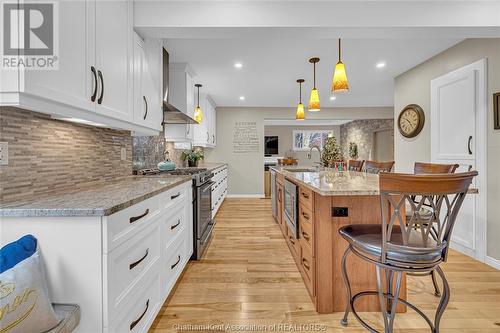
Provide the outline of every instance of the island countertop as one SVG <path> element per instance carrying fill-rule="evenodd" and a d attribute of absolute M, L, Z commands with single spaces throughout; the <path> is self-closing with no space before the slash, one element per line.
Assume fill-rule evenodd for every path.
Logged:
<path fill-rule="evenodd" d="M 191 176 L 156 175 L 158 176 L 130 176 L 117 178 L 102 184 L 92 186 L 83 184 L 78 188 L 46 196 L 35 196 L 8 203 L 0 203 L 0 217 L 41 217 L 48 216 L 52 217 L 73 216 L 108 216 L 162 192 L 192 180 Z"/>

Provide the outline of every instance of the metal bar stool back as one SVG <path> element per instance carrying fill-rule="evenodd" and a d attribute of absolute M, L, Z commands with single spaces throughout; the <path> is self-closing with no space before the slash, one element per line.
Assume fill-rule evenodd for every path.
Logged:
<path fill-rule="evenodd" d="M 425 319 L 433 332 L 439 332 L 439 324 L 450 297 L 450 290 L 444 274 L 439 265 L 446 260 L 454 224 L 469 187 L 477 171 L 457 174 L 415 175 L 387 173 L 381 173 L 379 179 L 382 225 L 378 224 L 350 225 L 340 228 L 339 232 L 349 245 L 342 259 L 342 269 L 348 303 L 341 324 L 346 326 L 348 313 L 352 311 L 354 315 L 363 326 L 371 332 L 378 332 L 360 318 L 354 307 L 354 302 L 362 296 L 375 295 L 379 297 L 385 332 L 393 332 L 393 328 L 397 304 L 402 303 L 415 311 Z M 437 272 L 443 281 L 443 292 L 433 322 L 419 309 L 407 301 L 398 297 L 402 281 L 403 273 L 428 273 L 434 270 Z M 351 252 L 376 266 L 377 280 L 377 291 L 364 291 L 352 296 L 346 268 L 346 257 Z M 420 211 L 425 202 L 432 211 L 431 224 L 427 215 L 424 222 L 420 215 Z M 386 289 L 382 285 L 382 269 L 385 269 Z M 407 221 L 406 208 L 408 204 L 411 208 L 412 214 Z M 437 229 L 437 238 L 431 236 L 432 225 Z M 414 195 L 422 199 L 417 203 L 413 200 Z M 414 225 L 420 225 L 416 230 Z"/>

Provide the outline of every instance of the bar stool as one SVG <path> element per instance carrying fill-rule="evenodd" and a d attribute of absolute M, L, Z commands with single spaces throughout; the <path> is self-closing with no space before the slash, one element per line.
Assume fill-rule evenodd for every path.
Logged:
<path fill-rule="evenodd" d="M 445 174 L 454 173 L 459 166 L 458 164 L 439 164 L 431 163 L 415 162 L 414 167 L 414 174 Z M 425 276 L 430 275 L 434 286 L 434 295 L 439 298 L 441 295 L 439 287 L 437 283 L 435 270 L 434 270 L 429 273 L 426 273 L 422 275 L 415 273 L 408 273 L 408 275 L 421 276 Z M 419 213 L 424 222 L 426 218 L 432 219 L 432 212 L 427 206 L 424 201 Z M 433 225 L 431 228 L 430 234 L 437 242 L 437 232 Z M 407 205 L 406 210 L 407 215 L 406 216 L 408 222 L 411 218 L 411 207 Z M 418 204 L 418 200 L 421 198 L 413 197 L 413 200 L 417 206 Z M 419 229 L 419 225 L 414 225 L 414 229 Z M 425 222 L 428 224 L 430 222 Z"/>
<path fill-rule="evenodd" d="M 348 165 L 348 170 L 351 171 L 356 171 L 360 172 L 362 171 L 363 163 L 364 165 L 364 160 L 349 160 Z"/>
<path fill-rule="evenodd" d="M 367 160 L 366 162 L 365 160 L 365 172 L 377 174 L 381 172 L 390 172 L 395 162 L 393 161 L 383 162 L 371 161 Z"/>
<path fill-rule="evenodd" d="M 340 235 L 349 243 L 342 259 L 342 272 L 347 298 L 346 310 L 341 325 L 348 326 L 347 318 L 350 311 L 363 326 L 371 332 L 378 332 L 359 317 L 353 305 L 358 298 L 369 295 L 378 295 L 384 323 L 384 332 L 388 333 L 392 332 L 398 303 L 402 303 L 415 311 L 426 320 L 432 332 L 438 333 L 440 321 L 450 298 L 450 288 L 440 264 L 446 261 L 454 223 L 468 189 L 477 171 L 456 174 L 414 175 L 387 173 L 380 173 L 379 180 L 382 225 L 378 224 L 348 225 L 339 229 Z M 399 298 L 401 284 L 403 273 L 427 273 L 434 270 L 439 274 L 443 282 L 443 291 L 433 322 L 417 307 L 405 300 Z M 375 265 L 377 277 L 377 291 L 364 291 L 352 296 L 346 268 L 346 258 L 352 252 L 360 258 Z M 415 230 L 412 226 L 414 221 L 421 221 L 420 209 L 424 203 L 428 204 L 433 213 L 433 223 L 420 223 L 421 229 Z M 431 227 L 435 224 L 439 227 L 436 240 L 429 236 Z M 406 221 L 405 207 L 407 203 L 412 207 L 411 221 Z M 381 269 L 385 269 L 386 281 L 386 291 L 382 285 Z M 417 205 L 411 197 L 420 195 L 421 199 Z"/>

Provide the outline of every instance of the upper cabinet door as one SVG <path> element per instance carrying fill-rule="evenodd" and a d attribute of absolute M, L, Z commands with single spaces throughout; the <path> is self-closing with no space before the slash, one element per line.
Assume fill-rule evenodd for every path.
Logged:
<path fill-rule="evenodd" d="M 159 40 L 157 39 L 146 38 L 144 42 L 144 51 L 145 57 L 144 62 L 142 82 L 143 91 L 148 109 L 147 114 L 144 120 L 147 127 L 160 130 L 162 129 L 163 111 L 162 86 L 162 46 Z"/>
<path fill-rule="evenodd" d="M 30 70 L 24 71 L 24 76 L 21 75 L 21 91 L 50 100 L 91 111 L 95 110 L 95 104 L 91 99 L 97 80 L 95 64 L 95 46 L 94 42 L 95 34 L 95 1 L 76 0 L 72 1 L 57 0 L 59 11 L 59 26 L 58 33 L 59 39 L 58 70 Z"/>
<path fill-rule="evenodd" d="M 132 121 L 133 115 L 132 98 L 133 100 L 132 78 L 133 56 L 132 47 L 132 9 L 130 0 L 112 0 L 100 1 L 95 1 L 96 13 L 96 64 L 99 83 L 99 88 L 96 108 L 97 112 L 114 118 L 118 118 L 123 120 Z"/>

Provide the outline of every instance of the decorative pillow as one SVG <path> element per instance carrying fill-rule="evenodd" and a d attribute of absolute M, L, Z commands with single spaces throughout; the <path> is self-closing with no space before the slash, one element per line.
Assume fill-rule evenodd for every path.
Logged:
<path fill-rule="evenodd" d="M 0 274 L 0 332 L 5 333 L 37 333 L 44 332 L 51 329 L 57 325 L 59 321 L 54 312 L 48 296 L 48 290 L 45 278 L 45 272 L 39 250 L 28 258 L 22 261 L 10 269 Z"/>
<path fill-rule="evenodd" d="M 14 242 L 10 243 L 6 245 L 0 249 L 0 274 L 9 269 L 13 267 L 20 262 L 34 254 L 36 250 L 37 246 L 37 239 L 31 235 L 27 235 Z"/>

